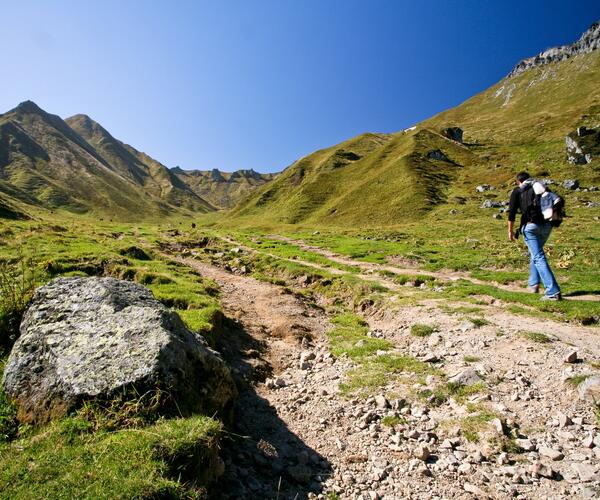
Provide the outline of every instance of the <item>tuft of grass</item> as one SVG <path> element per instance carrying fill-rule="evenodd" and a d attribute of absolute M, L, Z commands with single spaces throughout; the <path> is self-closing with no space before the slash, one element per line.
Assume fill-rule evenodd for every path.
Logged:
<path fill-rule="evenodd" d="M 461 432 L 467 441 L 474 443 L 480 442 L 480 434 L 486 427 L 489 422 L 499 416 L 495 413 L 487 409 L 483 409 L 473 415 L 468 415 L 460 420 L 460 424 Z"/>
<path fill-rule="evenodd" d="M 17 412 L 16 407 L 12 401 L 7 397 L 0 384 L 0 447 L 3 442 L 11 440 L 17 435 L 18 429 L 18 422 L 16 416 Z M 4 370 L 5 360 L 0 360 L 0 382 L 2 379 Z"/>
<path fill-rule="evenodd" d="M 518 336 L 532 342 L 543 344 L 548 344 L 552 342 L 552 339 L 544 333 L 531 331 L 518 331 Z"/>
<path fill-rule="evenodd" d="M 466 355 L 463 357 L 463 361 L 467 363 L 474 363 L 480 361 L 481 358 L 478 357 L 473 355 Z"/>
<path fill-rule="evenodd" d="M 391 349 L 392 345 L 389 341 L 382 339 L 371 338 L 366 335 L 369 331 L 368 324 L 361 318 L 351 313 L 344 313 L 336 316 L 331 321 L 335 327 L 328 334 L 331 346 L 331 351 L 334 356 L 346 355 L 355 361 L 359 361 L 373 355 L 378 351 L 386 351 Z"/>
<path fill-rule="evenodd" d="M 474 317 L 469 317 L 468 320 L 477 328 L 479 328 L 490 324 L 491 323 L 487 320 L 482 318 Z"/>
<path fill-rule="evenodd" d="M 412 335 L 419 337 L 425 337 L 430 335 L 436 331 L 436 327 L 428 325 L 422 324 L 413 324 L 410 330 Z"/>
<path fill-rule="evenodd" d="M 385 416 L 382 420 L 382 424 L 389 427 L 393 427 L 397 425 L 401 425 L 406 423 L 406 419 L 404 417 L 398 416 L 397 415 L 393 416 L 387 415 L 389 416 Z"/>
<path fill-rule="evenodd" d="M 585 380 L 591 376 L 589 375 L 577 375 L 570 377 L 565 381 L 574 387 L 576 387 Z"/>
<path fill-rule="evenodd" d="M 486 387 L 484 383 L 480 382 L 467 386 L 452 382 L 448 382 L 430 390 L 424 390 L 419 393 L 419 398 L 426 399 L 433 405 L 438 406 L 444 403 L 451 398 L 453 398 L 461 405 L 467 398 L 483 391 Z"/>

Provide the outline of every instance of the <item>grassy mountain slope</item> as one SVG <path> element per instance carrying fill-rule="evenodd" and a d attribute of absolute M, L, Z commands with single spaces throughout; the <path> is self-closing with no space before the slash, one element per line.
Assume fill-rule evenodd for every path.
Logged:
<path fill-rule="evenodd" d="M 565 136 L 579 126 L 600 127 L 600 50 L 565 60 L 530 69 L 514 77 L 507 78 L 462 104 L 417 125 L 415 129 L 390 135 L 366 134 L 327 149 L 316 152 L 292 164 L 272 183 L 255 193 L 233 210 L 225 221 L 243 224 L 294 223 L 342 226 L 394 225 L 421 218 L 428 213 L 446 213 L 458 196 L 481 203 L 480 197 L 473 196 L 475 185 L 486 183 L 507 187 L 516 171 L 526 168 L 539 175 L 561 179 L 575 177 L 587 184 L 600 182 L 598 157 L 585 167 L 572 165 L 566 160 Z M 447 139 L 437 132 L 450 125 L 464 129 L 464 145 Z M 450 161 L 429 158 L 428 153 L 438 150 L 445 154 Z"/>
<path fill-rule="evenodd" d="M 142 218 L 166 215 L 177 211 L 182 207 L 200 211 L 208 211 L 214 209 L 170 174 L 169 170 L 133 149 L 143 160 L 135 159 L 134 154 L 101 127 L 90 120 L 87 128 L 81 126 L 77 132 L 58 116 L 47 113 L 28 100 L 16 108 L 0 116 L 0 191 L 7 200 L 36 207 L 63 208 L 72 212 L 102 214 L 125 218 Z M 81 125 L 78 119 L 73 125 Z"/>
<path fill-rule="evenodd" d="M 130 146 L 116 139 L 99 124 L 86 115 L 81 114 L 65 119 L 67 124 L 89 143 L 114 170 L 127 179 L 143 188 L 145 192 L 163 200 L 172 205 L 196 211 L 204 211 L 213 210 L 214 208 L 182 182 L 166 167 L 154 159 Z"/>
<path fill-rule="evenodd" d="M 260 174 L 251 169 L 249 170 L 239 170 L 231 173 L 227 172 L 222 172 L 216 169 L 210 171 L 196 170 L 185 170 L 177 167 L 170 170 L 176 176 L 199 196 L 206 200 L 216 207 L 225 209 L 231 208 L 250 193 L 260 187 L 269 182 L 274 178 L 275 174 Z"/>

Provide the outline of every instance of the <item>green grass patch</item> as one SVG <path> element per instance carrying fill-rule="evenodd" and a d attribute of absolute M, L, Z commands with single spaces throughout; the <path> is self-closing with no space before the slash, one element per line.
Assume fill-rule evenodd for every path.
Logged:
<path fill-rule="evenodd" d="M 382 339 L 371 338 L 366 335 L 369 331 L 368 324 L 361 318 L 351 313 L 344 313 L 334 317 L 331 321 L 335 327 L 328 334 L 330 341 L 331 351 L 334 356 L 346 355 L 352 359 L 358 361 L 373 355 L 378 351 L 383 351 L 391 349 L 392 345 L 389 341 Z"/>
<path fill-rule="evenodd" d="M 554 341 L 546 334 L 540 332 L 528 331 L 520 331 L 517 335 L 522 338 L 535 343 L 544 344 L 548 344 Z"/>
<path fill-rule="evenodd" d="M 404 417 L 395 415 L 393 416 L 389 415 L 382 418 L 382 424 L 388 427 L 394 427 L 398 425 L 402 425 L 406 423 L 406 419 Z"/>
<path fill-rule="evenodd" d="M 425 337 L 430 335 L 436 331 L 436 327 L 430 325 L 422 324 L 412 324 L 410 330 L 412 335 L 419 337 Z"/>
<path fill-rule="evenodd" d="M 463 361 L 467 363 L 475 363 L 479 361 L 480 361 L 481 358 L 473 355 L 466 355 L 463 357 Z"/>
<path fill-rule="evenodd" d="M 467 398 L 476 394 L 480 393 L 486 389 L 485 383 L 481 382 L 466 386 L 465 385 L 449 382 L 438 386 L 432 390 L 425 390 L 418 393 L 419 397 L 428 401 L 432 404 L 438 406 L 453 398 L 460 404 L 464 403 Z"/>
<path fill-rule="evenodd" d="M 216 451 L 219 437 L 222 431 L 221 424 L 211 418 L 200 416 L 183 419 L 166 420 L 141 429 L 124 429 L 114 432 L 92 432 L 88 421 L 77 415 L 52 424 L 33 437 L 21 439 L 0 446 L 0 490 L 7 499 L 51 498 L 196 498 L 202 495 L 210 462 Z"/>
<path fill-rule="evenodd" d="M 477 328 L 479 328 L 490 324 L 491 323 L 487 320 L 482 318 L 474 317 L 469 317 L 468 320 L 469 321 Z"/>

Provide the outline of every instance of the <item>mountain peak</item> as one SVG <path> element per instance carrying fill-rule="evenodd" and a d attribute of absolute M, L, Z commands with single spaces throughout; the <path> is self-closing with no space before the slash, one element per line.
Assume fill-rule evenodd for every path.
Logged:
<path fill-rule="evenodd" d="M 27 100 L 22 102 L 15 108 L 11 111 L 27 114 L 35 113 L 36 114 L 41 114 L 45 113 L 36 103 L 30 100 Z"/>
<path fill-rule="evenodd" d="M 600 20 L 591 25 L 582 35 L 577 41 L 569 45 L 554 47 L 548 49 L 532 57 L 524 59 L 518 63 L 508 75 L 509 78 L 516 76 L 532 68 L 553 62 L 565 60 L 576 55 L 588 53 L 600 48 Z"/>

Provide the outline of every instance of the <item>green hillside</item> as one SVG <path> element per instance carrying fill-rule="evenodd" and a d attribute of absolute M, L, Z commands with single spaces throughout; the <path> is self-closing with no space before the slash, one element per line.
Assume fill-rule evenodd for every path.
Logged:
<path fill-rule="evenodd" d="M 274 223 L 343 226 L 398 225 L 405 221 L 417 220 L 437 207 L 442 214 L 444 206 L 453 207 L 459 198 L 481 204 L 481 197 L 473 196 L 476 185 L 487 183 L 506 188 L 517 170 L 529 169 L 538 175 L 557 179 L 577 178 L 587 185 L 600 182 L 598 157 L 585 166 L 568 164 L 565 147 L 565 137 L 579 126 L 600 127 L 600 51 L 593 52 L 531 69 L 513 77 L 507 78 L 462 104 L 421 123 L 413 129 L 392 134 L 365 134 L 335 146 L 314 153 L 292 164 L 274 182 L 255 193 L 232 211 L 225 221 L 248 225 Z M 440 132 L 451 125 L 464 130 L 464 145 L 445 138 Z M 450 161 L 432 158 L 432 152 L 440 150 Z"/>
<path fill-rule="evenodd" d="M 10 205 L 23 204 L 32 208 L 63 209 L 77 213 L 100 214 L 122 218 L 135 219 L 162 216 L 185 210 L 200 212 L 213 211 L 214 207 L 193 192 L 160 163 L 113 138 L 105 129 L 85 115 L 77 115 L 67 122 L 44 111 L 30 100 L 0 116 L 0 192 Z"/>

